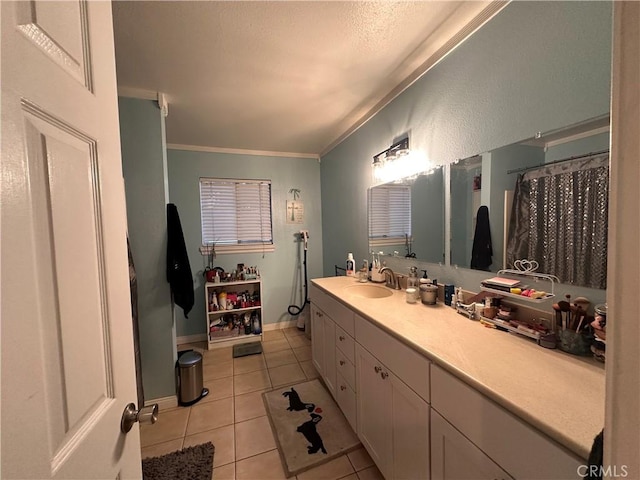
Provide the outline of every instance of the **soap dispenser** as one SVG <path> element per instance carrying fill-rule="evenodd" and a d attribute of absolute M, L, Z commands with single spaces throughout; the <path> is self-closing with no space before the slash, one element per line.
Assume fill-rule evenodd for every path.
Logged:
<path fill-rule="evenodd" d="M 407 279 L 407 290 L 412 289 L 411 291 L 415 301 L 417 301 L 419 294 L 419 290 L 417 270 L 417 266 L 411 266 L 409 276 Z"/>

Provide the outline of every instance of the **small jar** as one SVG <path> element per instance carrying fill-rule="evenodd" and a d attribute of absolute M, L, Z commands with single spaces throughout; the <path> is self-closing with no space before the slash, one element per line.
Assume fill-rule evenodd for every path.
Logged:
<path fill-rule="evenodd" d="M 405 290 L 406 294 L 406 302 L 411 304 L 416 303 L 417 299 L 417 291 L 415 288 L 411 287 Z"/>

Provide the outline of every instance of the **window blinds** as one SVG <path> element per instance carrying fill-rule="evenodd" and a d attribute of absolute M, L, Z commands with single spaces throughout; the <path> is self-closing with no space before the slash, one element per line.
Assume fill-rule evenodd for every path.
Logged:
<path fill-rule="evenodd" d="M 230 245 L 273 244 L 271 214 L 271 182 L 264 180 L 245 180 L 200 178 L 200 189 L 202 236 L 203 245 Z"/>
<path fill-rule="evenodd" d="M 375 188 L 369 189 L 369 238 L 374 239 L 405 238 L 405 235 L 411 235 L 411 191 L 409 186 L 401 185 L 391 185 L 387 186 L 379 186 Z"/>

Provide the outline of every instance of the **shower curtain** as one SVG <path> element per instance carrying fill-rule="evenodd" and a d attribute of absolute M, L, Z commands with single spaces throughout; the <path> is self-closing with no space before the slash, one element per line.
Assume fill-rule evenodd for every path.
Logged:
<path fill-rule="evenodd" d="M 536 260 L 539 265 L 538 272 L 554 274 L 564 283 L 602 289 L 606 289 L 607 261 L 607 231 L 608 209 L 609 153 L 545 166 L 527 172 L 519 176 L 516 184 L 508 235 L 507 254 L 507 264 L 511 269 L 516 259 Z"/>

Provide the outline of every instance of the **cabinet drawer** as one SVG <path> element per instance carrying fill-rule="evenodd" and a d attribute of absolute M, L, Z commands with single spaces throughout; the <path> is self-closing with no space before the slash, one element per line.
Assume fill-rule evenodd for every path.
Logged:
<path fill-rule="evenodd" d="M 429 403 L 430 398 L 429 393 L 429 360 L 415 351 L 394 338 L 359 315 L 355 315 L 356 341 L 370 352 L 423 399 Z"/>
<path fill-rule="evenodd" d="M 355 433 L 357 433 L 356 402 L 356 396 L 355 392 L 344 378 L 338 372 L 337 379 L 336 397 L 339 406 Z"/>
<path fill-rule="evenodd" d="M 355 372 L 355 366 L 340 350 L 336 350 L 336 369 L 339 375 L 343 375 L 342 376 L 353 390 L 356 391 Z"/>
<path fill-rule="evenodd" d="M 577 457 L 543 434 L 460 380 L 439 367 L 431 365 L 431 381 L 432 407 L 436 410 L 464 435 L 511 475 L 515 478 L 566 479 L 579 478 L 578 467 L 586 462 Z"/>
<path fill-rule="evenodd" d="M 316 287 L 315 285 L 311 284 L 310 293 L 311 302 L 318 306 L 322 310 L 339 326 L 347 332 L 350 336 L 354 337 L 354 315 L 353 311 Z"/>
<path fill-rule="evenodd" d="M 351 363 L 355 363 L 355 350 L 354 341 L 353 337 L 347 334 L 343 329 L 336 325 L 336 333 L 335 342 L 337 347 L 347 358 Z"/>

